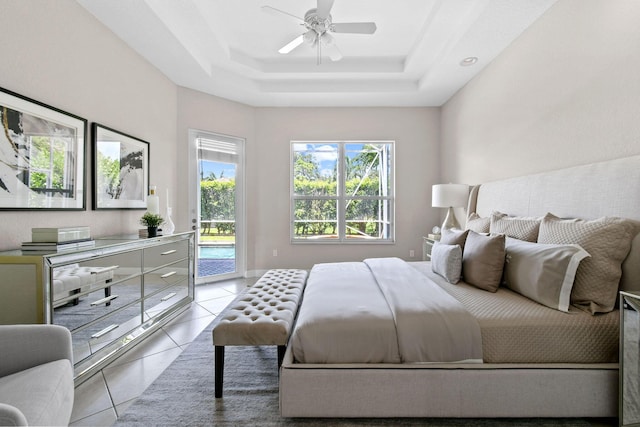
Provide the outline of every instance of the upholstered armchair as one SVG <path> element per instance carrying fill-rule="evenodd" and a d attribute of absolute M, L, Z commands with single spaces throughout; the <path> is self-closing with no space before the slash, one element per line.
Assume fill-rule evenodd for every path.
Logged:
<path fill-rule="evenodd" d="M 74 387 L 71 334 L 66 328 L 54 325 L 0 325 L 0 425 L 69 425 L 74 399 Z"/>

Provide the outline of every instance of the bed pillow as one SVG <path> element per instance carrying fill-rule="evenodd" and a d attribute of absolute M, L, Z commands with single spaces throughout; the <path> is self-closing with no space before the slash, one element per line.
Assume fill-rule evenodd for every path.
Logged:
<path fill-rule="evenodd" d="M 490 218 L 488 217 L 484 218 L 480 217 L 477 213 L 474 212 L 469 215 L 467 219 L 466 227 L 465 228 L 469 230 L 475 231 L 477 233 L 489 233 L 490 229 Z"/>
<path fill-rule="evenodd" d="M 565 312 L 569 311 L 571 291 L 573 287 L 575 275 L 581 261 L 590 255 L 578 245 L 561 245 L 534 243 L 507 237 L 505 242 L 506 258 L 504 270 L 504 280 L 507 287 L 545 306 Z"/>
<path fill-rule="evenodd" d="M 505 259 L 505 235 L 494 235 L 488 236 L 480 234 L 470 230 L 467 237 L 463 254 L 462 274 L 465 282 L 482 289 L 492 292 L 497 291 L 501 281 Z"/>
<path fill-rule="evenodd" d="M 442 232 L 440 242 L 441 243 L 449 245 L 459 245 L 462 251 L 464 251 L 464 247 L 468 233 L 468 230 L 457 230 L 443 229 Z"/>
<path fill-rule="evenodd" d="M 585 311 L 592 313 L 609 312 L 614 309 L 622 271 L 621 264 L 628 254 L 630 249 L 634 226 L 631 221 L 620 218 L 606 217 L 588 221 L 578 219 L 564 220 L 548 213 L 542 220 L 538 239 L 538 243 L 567 244 L 578 244 L 590 254 L 589 258 L 583 260 L 578 268 L 571 296 L 571 304 Z"/>
<path fill-rule="evenodd" d="M 507 236 L 517 239 L 530 242 L 537 242 L 539 230 L 541 218 L 526 217 L 511 217 L 506 214 L 498 212 L 493 212 L 490 217 L 490 233 L 495 234 L 504 234 Z"/>
<path fill-rule="evenodd" d="M 455 284 L 460 280 L 462 265 L 462 248 L 458 245 L 450 245 L 436 242 L 432 248 L 431 259 L 432 271 L 446 279 L 450 283 Z"/>

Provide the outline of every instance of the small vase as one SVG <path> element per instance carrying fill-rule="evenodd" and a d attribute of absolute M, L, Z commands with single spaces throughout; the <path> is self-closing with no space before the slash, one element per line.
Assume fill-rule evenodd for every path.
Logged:
<path fill-rule="evenodd" d="M 149 238 L 153 237 L 157 237 L 157 231 L 158 227 L 154 227 L 150 226 L 147 228 L 148 232 L 148 236 Z"/>
<path fill-rule="evenodd" d="M 167 207 L 167 218 L 163 226 L 163 234 L 165 235 L 169 235 L 174 233 L 175 229 L 175 225 L 172 220 L 171 216 L 172 212 L 172 208 L 171 207 Z"/>

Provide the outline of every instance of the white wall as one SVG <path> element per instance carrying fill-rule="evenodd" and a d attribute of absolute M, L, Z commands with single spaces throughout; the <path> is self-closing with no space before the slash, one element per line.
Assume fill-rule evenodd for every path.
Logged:
<path fill-rule="evenodd" d="M 408 259 L 410 249 L 415 251 L 415 260 L 422 260 L 422 237 L 436 224 L 440 222 L 438 211 L 430 207 L 430 184 L 437 182 L 439 175 L 438 147 L 439 133 L 439 109 L 433 108 L 258 108 L 256 116 L 255 174 L 257 178 L 253 195 L 256 199 L 255 208 L 250 217 L 256 223 L 253 239 L 256 269 L 280 267 L 309 268 L 313 263 L 346 260 L 361 260 L 365 257 L 396 256 Z M 396 172 L 396 243 L 392 245 L 327 245 L 291 244 L 289 231 L 290 147 L 290 140 L 367 140 L 395 140 Z M 273 249 L 278 249 L 278 257 L 272 257 Z"/>
<path fill-rule="evenodd" d="M 560 0 L 475 79 L 453 97 L 442 109 L 442 139 L 443 181 L 477 183 L 632 155 L 640 153 L 640 57 L 640 2 L 636 0 Z"/>
<path fill-rule="evenodd" d="M 161 198 L 169 187 L 178 230 L 191 228 L 187 202 L 187 129 L 195 128 L 247 138 L 248 269 L 257 270 L 275 267 L 307 267 L 316 262 L 394 255 L 406 257 L 412 248 L 420 257 L 421 237 L 440 221 L 441 212 L 430 207 L 430 184 L 441 182 L 480 182 L 640 153 L 640 78 L 640 29 L 635 20 L 640 14 L 640 2 L 633 0 L 561 0 L 440 110 L 429 108 L 255 108 L 177 87 L 111 33 L 74 1 L 40 0 L 37 4 L 20 0 L 0 1 L 0 25 L 5 36 L 0 39 L 0 86 L 151 142 L 151 183 L 158 186 Z M 289 140 L 362 139 L 395 139 L 397 162 L 396 245 L 328 246 L 296 245 L 289 244 Z M 14 248 L 30 238 L 30 227 L 90 225 L 95 237 L 136 230 L 141 211 L 91 211 L 91 194 L 87 195 L 87 212 L 0 211 L 0 250 Z M 278 249 L 279 257 L 272 257 L 272 249 Z M 88 190 L 92 185 L 89 172 Z"/>
<path fill-rule="evenodd" d="M 247 232 L 250 243 L 254 234 L 254 221 L 250 220 L 255 209 L 254 184 L 258 179 L 255 173 L 255 112 L 255 108 L 242 104 L 181 87 L 178 91 L 178 144 L 180 148 L 177 157 L 177 169 L 179 170 L 177 184 L 182 190 L 178 196 L 178 216 L 177 229 L 188 230 L 192 228 L 192 219 L 197 219 L 193 212 L 189 212 L 189 174 L 198 172 L 189 167 L 189 147 L 188 133 L 190 129 L 208 131 L 237 137 L 245 139 L 246 181 L 246 206 L 248 219 Z M 252 246 L 247 247 L 247 261 L 253 259 Z"/>
<path fill-rule="evenodd" d="M 110 32 L 74 1 L 46 0 L 31 1 L 13 0 L 1 0 L 0 5 L 0 27 L 3 35 L 0 40 L 0 86 L 4 88 L 87 119 L 89 123 L 97 122 L 150 142 L 151 159 L 151 183 L 157 185 L 162 196 L 169 187 L 175 195 L 176 170 L 175 166 L 176 146 L 177 87 Z M 92 153 L 90 135 L 87 134 L 87 211 L 54 211 L 46 212 L 24 211 L 0 211 L 0 250 L 18 247 L 22 241 L 31 241 L 31 227 L 89 225 L 94 237 L 136 231 L 142 211 L 92 211 L 90 161 Z"/>
<path fill-rule="evenodd" d="M 178 98 L 178 131 L 181 150 L 178 157 L 179 171 L 188 171 L 188 132 L 189 128 L 221 133 L 246 138 L 246 197 L 248 245 L 247 250 L 247 269 L 251 271 L 273 268 L 309 268 L 315 262 L 346 260 L 360 260 L 365 257 L 382 256 L 398 256 L 408 258 L 409 250 L 414 249 L 416 260 L 421 258 L 421 237 L 440 221 L 439 212 L 430 207 L 430 183 L 437 181 L 439 174 L 438 150 L 439 128 L 439 110 L 430 108 L 255 108 L 180 87 Z M 396 161 L 399 166 L 396 171 L 396 245 L 291 245 L 289 232 L 290 140 L 316 140 L 375 139 L 396 141 Z M 179 188 L 187 188 L 188 173 L 179 172 L 178 181 Z M 183 216 L 179 219 L 179 226 L 190 227 L 191 215 Z M 179 197 L 179 206 L 186 206 L 189 200 L 184 191 Z M 273 249 L 278 249 L 278 257 L 272 257 Z"/>

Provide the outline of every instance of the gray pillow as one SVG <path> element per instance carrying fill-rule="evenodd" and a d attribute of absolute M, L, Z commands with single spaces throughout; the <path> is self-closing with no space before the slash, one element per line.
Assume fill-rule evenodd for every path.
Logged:
<path fill-rule="evenodd" d="M 463 259 L 462 274 L 466 283 L 491 292 L 496 292 L 501 282 L 502 275 L 505 261 L 505 235 L 498 235 L 486 236 L 469 230 L 465 245 L 465 249 L 463 253 Z"/>
<path fill-rule="evenodd" d="M 468 230 L 454 230 L 444 229 L 441 236 L 440 243 L 451 245 L 459 245 L 462 251 L 464 251 L 464 247 L 466 239 L 468 234 Z"/>
<path fill-rule="evenodd" d="M 474 231 L 478 233 L 489 233 L 490 229 L 490 217 L 481 218 L 478 214 L 474 212 L 468 216 L 466 225 L 466 229 Z"/>
<path fill-rule="evenodd" d="M 446 279 L 450 283 L 454 284 L 460 281 L 462 265 L 462 248 L 458 245 L 450 245 L 436 242 L 432 248 L 431 259 L 432 271 Z"/>
<path fill-rule="evenodd" d="M 593 314 L 600 312 L 609 312 L 614 309 L 617 297 L 619 284 L 622 272 L 621 264 L 629 252 L 635 227 L 631 221 L 622 218 L 606 217 L 587 221 L 578 219 L 566 220 L 558 218 L 551 214 L 547 214 L 542 220 L 538 239 L 538 243 L 569 244 L 578 244 L 589 253 L 590 257 L 582 261 L 577 271 L 574 285 L 571 295 L 571 304 Z"/>
<path fill-rule="evenodd" d="M 545 306 L 565 312 L 569 312 L 570 298 L 576 273 L 581 261 L 590 255 L 578 245 L 562 245 L 533 243 L 507 237 L 505 246 L 506 250 L 506 261 L 504 271 L 505 286 Z"/>
<path fill-rule="evenodd" d="M 526 217 L 511 217 L 506 214 L 498 212 L 493 212 L 490 217 L 490 234 L 504 234 L 510 237 L 530 242 L 536 242 L 538 238 L 539 229 L 542 218 Z"/>

